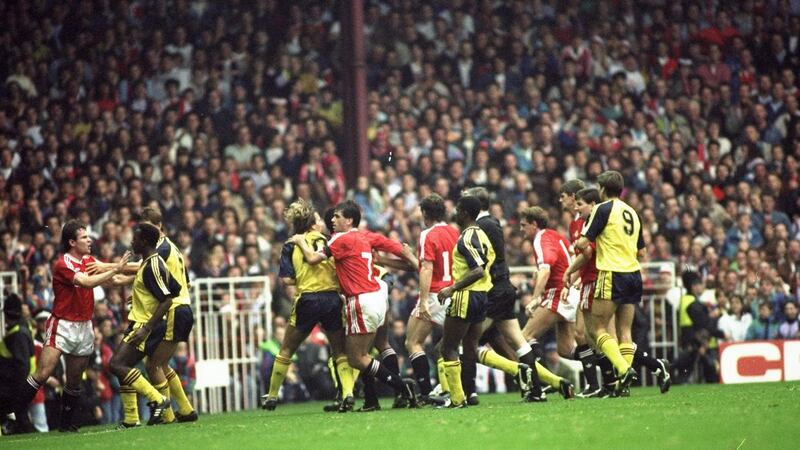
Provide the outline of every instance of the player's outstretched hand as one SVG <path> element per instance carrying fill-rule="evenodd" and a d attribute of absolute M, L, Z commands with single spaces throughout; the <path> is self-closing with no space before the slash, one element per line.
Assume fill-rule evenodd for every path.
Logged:
<path fill-rule="evenodd" d="M 117 274 L 123 271 L 129 260 L 131 255 L 131 251 L 126 251 L 121 258 L 117 263 L 114 268 Z"/>

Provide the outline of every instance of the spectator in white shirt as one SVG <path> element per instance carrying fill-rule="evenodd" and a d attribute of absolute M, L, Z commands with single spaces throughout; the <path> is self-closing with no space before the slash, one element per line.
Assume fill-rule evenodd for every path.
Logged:
<path fill-rule="evenodd" d="M 733 295 L 730 300 L 730 308 L 729 313 L 722 316 L 718 322 L 718 329 L 725 334 L 725 340 L 731 342 L 737 342 L 745 340 L 746 333 L 752 321 L 752 317 L 749 312 L 745 311 L 742 298 L 737 295 Z"/>

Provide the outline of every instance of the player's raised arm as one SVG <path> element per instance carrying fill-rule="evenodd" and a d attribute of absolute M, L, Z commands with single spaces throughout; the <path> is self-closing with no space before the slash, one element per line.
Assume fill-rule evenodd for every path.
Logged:
<path fill-rule="evenodd" d="M 418 271 L 419 264 L 412 248 L 406 244 L 402 244 L 402 259 L 394 258 L 378 254 L 375 260 L 375 264 L 389 268 L 405 271 Z"/>
<path fill-rule="evenodd" d="M 317 265 L 329 257 L 327 250 L 323 250 L 323 252 L 317 252 L 307 242 L 302 234 L 298 234 L 291 237 L 287 242 L 288 243 L 297 244 L 303 253 L 304 258 L 307 263 L 311 265 Z"/>
<path fill-rule="evenodd" d="M 80 287 L 87 288 L 92 288 L 107 283 L 116 275 L 122 272 L 130 257 L 131 252 L 127 250 L 118 263 L 115 264 L 112 270 L 106 272 L 93 275 L 87 275 L 78 271 L 73 278 L 73 284 Z"/>
<path fill-rule="evenodd" d="M 87 274 L 92 275 L 98 274 L 114 270 L 116 264 L 112 263 L 108 263 L 97 261 L 93 261 L 87 264 Z M 135 262 L 128 262 L 123 269 L 121 273 L 128 275 L 135 275 L 139 268 L 142 261 L 137 261 Z"/>
<path fill-rule="evenodd" d="M 113 287 L 120 286 L 128 286 L 132 284 L 135 279 L 135 275 L 118 274 L 113 276 L 109 282 L 103 284 L 103 286 L 109 286 Z"/>

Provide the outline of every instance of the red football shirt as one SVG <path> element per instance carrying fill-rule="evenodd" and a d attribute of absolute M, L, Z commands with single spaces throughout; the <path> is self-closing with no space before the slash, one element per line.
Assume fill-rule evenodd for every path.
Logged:
<path fill-rule="evenodd" d="M 433 270 L 430 291 L 432 293 L 438 293 L 440 290 L 453 284 L 452 274 L 453 254 L 453 250 L 457 243 L 460 233 L 453 227 L 443 222 L 440 222 L 425 230 L 420 234 L 419 251 L 419 256 L 420 268 L 423 261 L 430 261 L 433 265 Z"/>
<path fill-rule="evenodd" d="M 80 287 L 72 284 L 76 273 L 85 273 L 87 264 L 95 261 L 94 257 L 86 255 L 80 261 L 67 253 L 56 260 L 53 267 L 53 279 L 54 301 L 52 315 L 57 318 L 72 321 L 90 321 L 93 316 L 94 304 L 93 289 Z"/>
<path fill-rule="evenodd" d="M 326 248 L 326 255 L 334 257 L 337 276 L 341 289 L 345 296 L 350 297 L 361 294 L 378 291 L 380 287 L 377 281 L 378 271 L 373 262 L 373 249 L 387 252 L 400 256 L 402 252 L 402 245 L 377 233 L 352 229 L 350 231 L 333 235 Z"/>
<path fill-rule="evenodd" d="M 556 231 L 548 229 L 538 231 L 533 240 L 534 254 L 539 269 L 541 269 L 549 267 L 550 271 L 549 277 L 545 288 L 550 289 L 555 288 L 560 290 L 563 286 L 562 280 L 571 260 L 568 247 L 570 243 L 565 239 Z"/>
<path fill-rule="evenodd" d="M 595 262 L 596 256 L 596 242 L 590 242 L 590 245 L 593 251 L 591 259 L 585 263 L 580 272 L 581 282 L 584 283 L 594 281 L 597 279 L 597 270 Z M 569 227 L 570 239 L 572 243 L 576 242 L 580 236 L 585 223 L 584 219 L 577 215 L 575 220 L 571 222 Z"/>

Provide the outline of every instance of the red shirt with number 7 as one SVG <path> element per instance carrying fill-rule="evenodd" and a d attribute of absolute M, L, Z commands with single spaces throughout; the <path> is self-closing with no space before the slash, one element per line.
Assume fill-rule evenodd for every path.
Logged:
<path fill-rule="evenodd" d="M 346 297 L 350 297 L 379 290 L 380 286 L 377 281 L 378 271 L 373 262 L 373 249 L 390 253 L 398 256 L 402 256 L 402 244 L 379 234 L 364 230 L 352 229 L 346 232 L 334 234 L 323 251 L 326 256 L 334 258 L 337 276 L 342 292 Z"/>

